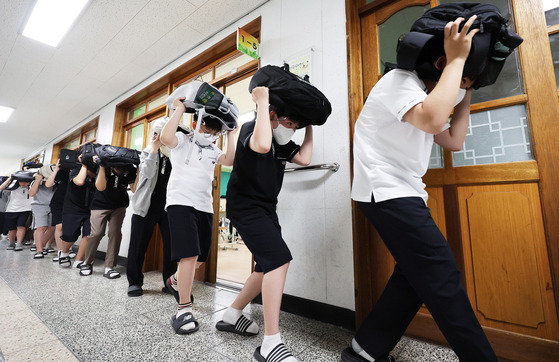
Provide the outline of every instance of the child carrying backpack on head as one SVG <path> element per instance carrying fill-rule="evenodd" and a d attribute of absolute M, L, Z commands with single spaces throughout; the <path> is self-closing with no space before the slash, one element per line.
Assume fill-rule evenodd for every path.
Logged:
<path fill-rule="evenodd" d="M 65 195 L 62 216 L 62 234 L 60 238 L 62 242 L 62 247 L 59 251 L 58 258 L 58 263 L 60 267 L 67 268 L 71 266 L 70 250 L 77 239 L 82 235 L 76 259 L 83 260 L 87 243 L 87 239 L 91 231 L 90 214 L 91 205 L 95 191 L 95 180 L 97 169 L 94 165 L 90 165 L 82 164 L 80 168 L 75 168 L 70 171 L 66 194 Z M 81 161 L 81 154 L 79 158 Z"/>
<path fill-rule="evenodd" d="M 405 37 L 398 50 L 398 68 L 387 73 L 373 87 L 357 120 L 354 135 L 354 176 L 351 195 L 367 218 L 372 223 L 395 260 L 396 265 L 382 295 L 356 333 L 351 346 L 342 352 L 342 361 L 349 362 L 371 361 L 395 361 L 389 354 L 399 341 L 422 304 L 426 306 L 449 343 L 461 361 L 498 361 L 477 319 L 461 281 L 461 275 L 449 245 L 432 218 L 427 203 L 427 193 L 421 178 L 427 170 L 433 142 L 454 152 L 462 148 L 468 130 L 472 89 L 495 81 L 497 75 L 485 73 L 487 66 L 500 65 L 492 62 L 490 55 L 495 49 L 502 50 L 501 46 L 490 47 L 483 43 L 487 34 L 480 31 L 479 21 L 473 26 L 477 18 L 474 11 L 472 16 L 454 18 L 445 21 L 444 35 L 433 37 L 417 32 Z M 427 19 L 429 15 L 476 4 L 446 4 L 432 9 L 423 16 Z M 422 17 L 412 26 L 412 30 L 421 28 L 422 24 L 435 24 Z M 411 61 L 407 57 L 419 48 L 423 50 Z M 454 110 L 450 124 L 447 119 Z M 502 31 L 508 32 L 502 21 Z M 416 44 L 408 47 L 407 42 Z M 423 42 L 418 48 L 417 41 Z"/>
<path fill-rule="evenodd" d="M 205 262 L 209 254 L 212 240 L 213 207 L 212 186 L 215 164 L 231 166 L 235 155 L 233 131 L 236 127 L 236 116 L 228 122 L 218 111 L 211 114 L 209 109 L 200 108 L 194 126 L 194 131 L 188 135 L 177 131 L 180 119 L 187 109 L 183 101 L 193 101 L 182 96 L 172 101 L 173 114 L 160 133 L 161 142 L 168 148 L 172 169 L 167 189 L 166 207 L 171 237 L 171 259 L 179 262 L 177 273 L 168 278 L 167 285 L 178 300 L 177 313 L 171 319 L 171 324 L 176 334 L 189 334 L 198 330 L 198 323 L 193 314 L 193 307 L 191 293 L 197 263 Z M 207 86 L 208 93 L 224 97 L 222 105 L 227 105 L 228 114 L 238 114 L 236 106 L 216 89 L 204 83 L 199 87 L 202 89 Z M 223 132 L 228 132 L 226 153 L 219 149 L 215 143 Z M 196 83 L 187 85 L 195 87 Z"/>
<path fill-rule="evenodd" d="M 54 193 L 53 188 L 45 185 L 45 181 L 43 174 L 39 171 L 35 176 L 35 180 L 30 188 L 29 195 L 32 199 L 31 203 L 32 207 L 33 220 L 32 227 L 35 231 L 34 234 L 34 238 L 36 246 L 36 252 L 34 255 L 34 259 L 43 259 L 47 253 L 44 249 L 47 242 L 51 239 L 54 234 L 55 229 L 51 224 L 51 211 L 49 205 Z"/>
<path fill-rule="evenodd" d="M 18 173 L 12 174 L 10 176 L 0 187 L 0 191 L 9 194 L 9 200 L 7 204 L 5 216 L 5 228 L 8 232 L 9 243 L 7 250 L 22 251 L 25 235 L 27 231 L 27 221 L 31 214 L 31 200 L 29 197 L 29 190 L 30 180 L 20 181 L 17 180 L 19 171 Z M 12 190 L 7 190 L 8 187 L 15 179 L 18 184 L 18 187 Z"/>
<path fill-rule="evenodd" d="M 122 237 L 122 225 L 129 202 L 127 187 L 135 181 L 137 170 L 133 165 L 127 166 L 115 167 L 108 167 L 100 166 L 95 183 L 96 190 L 91 206 L 91 215 L 90 220 L 91 228 L 91 232 L 88 238 L 84 261 L 79 267 L 81 276 L 88 276 L 92 274 L 93 263 L 100 241 L 105 234 L 105 230 L 108 223 L 108 239 L 107 252 L 105 258 L 105 267 L 103 276 L 109 279 L 115 279 L 120 277 L 120 273 L 113 269 L 116 265 Z M 98 157 L 93 156 L 94 160 Z"/>
<path fill-rule="evenodd" d="M 136 188 L 132 187 L 133 195 L 131 200 L 134 211 L 131 221 L 130 245 L 128 250 L 127 277 L 129 284 L 127 295 L 131 297 L 141 296 L 143 292 L 142 286 L 144 277 L 142 271 L 145 257 L 155 226 L 158 224 L 163 243 L 163 268 L 162 272 L 163 282 L 163 291 L 169 293 L 165 284 L 168 278 L 176 272 L 177 268 L 176 262 L 171 260 L 171 244 L 167 212 L 165 210 L 165 201 L 168 183 L 171 171 L 171 164 L 164 146 L 162 151 L 160 135 L 166 121 L 160 119 L 155 121 L 152 128 L 153 134 L 150 145 L 141 153 Z"/>

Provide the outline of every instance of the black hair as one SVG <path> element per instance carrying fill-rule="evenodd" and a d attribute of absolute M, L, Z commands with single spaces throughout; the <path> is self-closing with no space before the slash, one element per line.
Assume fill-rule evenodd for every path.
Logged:
<path fill-rule="evenodd" d="M 222 129 L 223 125 L 221 121 L 213 117 L 207 115 L 202 118 L 203 123 L 207 129 L 214 131 L 220 132 Z"/>
<path fill-rule="evenodd" d="M 305 122 L 302 118 L 295 114 L 291 114 L 287 112 L 282 108 L 279 107 L 275 105 L 270 104 L 269 107 L 269 111 L 273 111 L 277 114 L 278 118 L 281 118 L 286 117 L 294 123 L 296 124 L 298 129 L 303 128 L 308 125 L 308 122 Z"/>
<path fill-rule="evenodd" d="M 444 47 L 444 38 L 436 37 L 426 43 L 418 57 L 415 68 L 421 80 L 427 80 L 438 81 L 442 73 L 442 70 L 437 69 L 434 64 L 441 56 L 445 56 Z"/>

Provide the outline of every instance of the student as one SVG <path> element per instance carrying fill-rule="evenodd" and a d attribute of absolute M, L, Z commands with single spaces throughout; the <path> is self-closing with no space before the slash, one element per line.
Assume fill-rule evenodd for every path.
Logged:
<path fill-rule="evenodd" d="M 5 193 L 9 193 L 10 197 L 6 208 L 5 221 L 6 225 L 5 227 L 8 232 L 9 244 L 6 250 L 23 251 L 23 244 L 26 232 L 28 218 L 31 214 L 31 200 L 28 195 L 30 182 L 18 181 L 19 187 L 11 191 L 6 189 L 10 184 L 14 178 L 13 174 L 0 186 L 0 190 L 4 190 Z"/>
<path fill-rule="evenodd" d="M 8 232 L 9 231 L 5 229 L 6 225 L 5 220 L 6 209 L 8 201 L 8 194 L 10 193 L 6 193 L 2 190 L 0 190 L 0 240 L 5 240 L 9 237 L 7 236 Z M 7 177 L 4 178 L 0 182 L 2 185 L 3 181 L 7 180 Z"/>
<path fill-rule="evenodd" d="M 423 302 L 461 361 L 497 361 L 496 357 L 473 311 L 466 293 L 461 283 L 461 276 L 448 243 L 435 224 L 426 205 L 427 197 L 421 178 L 426 173 L 433 141 L 445 148 L 457 152 L 463 145 L 468 127 L 471 93 L 476 74 L 464 74 L 465 64 L 469 54 L 472 40 L 478 29 L 469 30 L 477 16 L 472 16 L 459 31 L 463 18 L 448 23 L 445 29 L 444 44 L 429 48 L 420 58 L 421 70 L 417 72 L 395 69 L 383 76 L 371 91 L 356 123 L 354 141 L 354 175 L 352 196 L 368 219 L 373 224 L 397 263 L 383 294 L 357 332 L 350 348 L 342 352 L 342 361 L 393 361 L 389 353 L 396 345 Z M 431 66 L 431 72 L 423 73 L 424 65 Z M 454 108 L 454 112 L 450 125 L 447 119 Z"/>
<path fill-rule="evenodd" d="M 32 208 L 33 220 L 32 228 L 35 230 L 34 237 L 36 248 L 36 252 L 34 255 L 34 259 L 43 259 L 47 253 L 44 249 L 46 242 L 50 240 L 54 233 L 55 228 L 51 226 L 51 213 L 49 205 L 54 193 L 53 187 L 46 187 L 44 183 L 44 177 L 40 172 L 36 172 L 35 179 L 29 191 L 29 196 L 33 198 L 31 204 Z"/>
<path fill-rule="evenodd" d="M 296 129 L 305 126 L 297 120 L 286 117 L 283 111 L 269 104 L 269 92 L 267 87 L 255 87 L 252 92 L 252 98 L 258 107 L 256 121 L 248 122 L 242 126 L 237 144 L 236 157 L 227 190 L 227 216 L 253 255 L 256 262 L 255 270 L 247 280 L 239 295 L 223 316 L 223 320 L 216 324 L 217 329 L 243 335 L 254 335 L 258 333 L 258 325 L 243 316 L 242 311 L 258 294 L 262 293 L 265 332 L 262 345 L 255 350 L 254 357 L 259 361 L 297 361 L 282 342 L 279 330 L 279 318 L 281 302 L 288 267 L 292 257 L 288 247 L 282 237 L 281 229 L 276 212 L 277 196 L 281 190 L 286 162 L 291 162 L 305 166 L 310 164 L 313 146 L 312 125 L 306 126 L 304 141 L 300 147 L 290 140 Z"/>
<path fill-rule="evenodd" d="M 122 238 L 122 225 L 129 202 L 129 198 L 127 190 L 128 185 L 134 182 L 136 178 L 136 169 L 133 165 L 120 167 L 106 167 L 100 166 L 99 170 L 95 183 L 96 191 L 92 201 L 90 223 L 91 221 L 91 233 L 88 238 L 84 261 L 80 268 L 80 276 L 88 276 L 92 274 L 92 267 L 99 244 L 105 233 L 106 228 L 108 223 L 108 244 L 105 259 L 105 267 L 103 276 L 109 279 L 115 279 L 120 277 L 120 273 L 112 268 L 116 266 Z M 93 155 L 94 163 L 98 157 Z"/>
<path fill-rule="evenodd" d="M 58 262 L 63 248 L 61 237 L 63 233 L 62 230 L 62 215 L 65 197 L 68 186 L 70 174 L 70 170 L 60 168 L 60 160 L 58 160 L 52 174 L 46 179 L 45 186 L 54 188 L 54 193 L 49 205 L 51 210 L 51 226 L 55 227 L 54 236 L 58 252 L 51 261 Z M 72 258 L 72 254 L 68 255 Z"/>
<path fill-rule="evenodd" d="M 168 219 L 165 209 L 165 201 L 168 183 L 171 171 L 171 163 L 168 157 L 161 150 L 161 142 L 160 137 L 161 131 L 166 122 L 162 120 L 154 121 L 151 145 L 141 152 L 137 184 L 132 187 L 133 195 L 131 200 L 134 211 L 131 221 L 130 245 L 128 250 L 127 277 L 129 284 L 127 293 L 129 297 L 142 296 L 143 276 L 142 270 L 147 250 L 156 224 L 158 223 L 163 242 L 163 292 L 168 292 L 164 282 L 177 271 L 177 263 L 171 260 L 170 239 Z"/>
<path fill-rule="evenodd" d="M 70 249 L 80 235 L 82 235 L 76 259 L 83 260 L 87 243 L 87 238 L 91 232 L 90 215 L 90 210 L 95 192 L 95 185 L 96 169 L 91 165 L 87 166 L 83 163 L 80 168 L 75 168 L 70 171 L 69 180 L 64 200 L 62 215 L 62 230 L 61 241 L 62 247 L 59 254 L 59 258 L 58 262 L 60 267 L 66 268 L 71 266 Z M 81 154 L 78 159 L 81 161 Z"/>
<path fill-rule="evenodd" d="M 228 145 L 225 155 L 214 143 L 224 130 L 233 129 L 236 125 L 227 125 L 220 119 L 208 114 L 195 122 L 194 132 L 188 135 L 176 131 L 186 107 L 182 102 L 185 97 L 173 100 L 174 113 L 161 132 L 161 142 L 169 149 L 172 168 L 167 190 L 166 206 L 171 236 L 171 259 L 179 262 L 177 273 L 168 279 L 169 288 L 179 295 L 177 313 L 170 319 L 176 334 L 186 334 L 198 331 L 198 323 L 192 313 L 192 304 L 191 293 L 196 265 L 207 260 L 211 247 L 213 211 L 212 186 L 215 164 L 231 166 L 235 155 L 233 138 L 234 132 L 229 132 L 227 138 Z"/>

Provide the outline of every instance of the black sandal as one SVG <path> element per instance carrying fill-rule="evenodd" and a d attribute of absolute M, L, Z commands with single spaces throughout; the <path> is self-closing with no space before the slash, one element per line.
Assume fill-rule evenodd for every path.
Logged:
<path fill-rule="evenodd" d="M 198 331 L 199 325 L 197 321 L 194 317 L 191 312 L 187 312 L 178 317 L 174 316 L 171 319 L 171 324 L 176 334 L 189 334 Z M 189 323 L 195 323 L 195 328 L 187 330 L 181 329 L 181 327 Z"/>
<path fill-rule="evenodd" d="M 102 275 L 105 277 L 109 279 L 116 279 L 121 277 L 121 274 L 117 271 L 113 269 L 111 269 Z"/>
<path fill-rule="evenodd" d="M 256 360 L 260 362 L 266 362 L 271 361 L 278 362 L 282 361 L 287 358 L 293 356 L 291 353 L 283 343 L 279 343 L 276 347 L 275 346 L 265 359 L 260 353 L 261 347 L 257 347 L 253 355 Z"/>
<path fill-rule="evenodd" d="M 92 273 L 92 265 L 86 264 L 82 264 L 80 267 L 79 275 L 82 276 L 90 276 Z"/>
<path fill-rule="evenodd" d="M 255 322 L 247 318 L 242 314 L 234 325 L 230 324 L 223 321 L 223 320 L 216 323 L 216 329 L 222 331 L 231 332 L 243 336 L 253 336 L 259 334 L 257 333 L 247 332 L 247 329 Z"/>

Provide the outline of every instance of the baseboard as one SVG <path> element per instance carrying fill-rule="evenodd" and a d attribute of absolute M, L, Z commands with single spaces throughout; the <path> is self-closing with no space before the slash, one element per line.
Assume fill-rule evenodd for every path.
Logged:
<path fill-rule="evenodd" d="M 281 310 L 290 313 L 308 318 L 354 330 L 355 330 L 355 312 L 351 310 L 344 308 L 302 298 L 290 295 L 284 294 L 282 299 Z M 262 303 L 261 294 L 252 301 L 255 303 L 260 304 Z"/>

